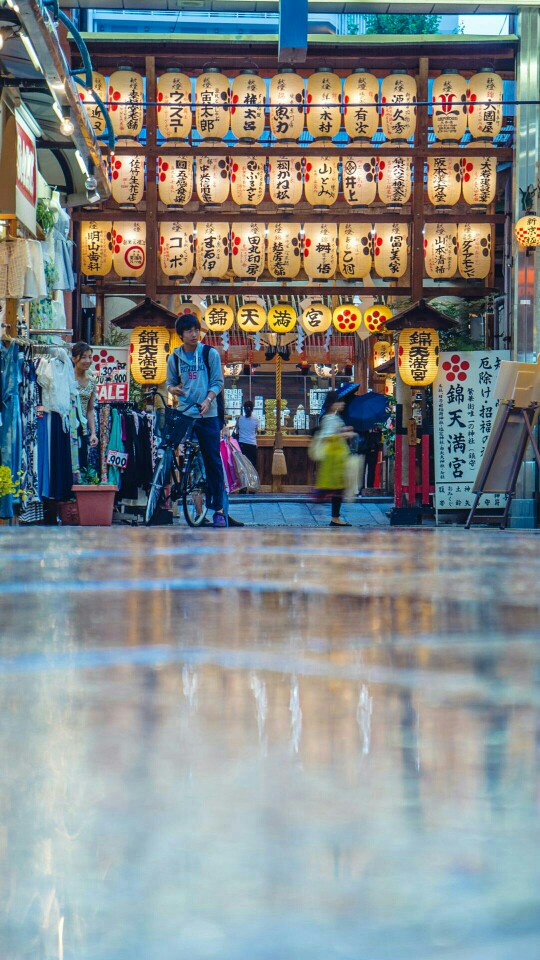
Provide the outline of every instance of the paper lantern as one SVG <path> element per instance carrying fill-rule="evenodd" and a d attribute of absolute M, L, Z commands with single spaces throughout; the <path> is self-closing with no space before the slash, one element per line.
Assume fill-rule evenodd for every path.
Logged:
<path fill-rule="evenodd" d="M 169 207 L 180 207 L 185 205 L 191 200 L 193 191 L 193 159 L 189 156 L 169 156 L 158 158 L 158 189 L 159 199 Z"/>
<path fill-rule="evenodd" d="M 402 70 L 397 70 L 382 80 L 381 95 L 382 108 L 381 113 L 381 124 L 383 133 L 388 140 L 405 141 L 414 136 L 416 128 L 416 111 L 417 89 L 415 79 Z"/>
<path fill-rule="evenodd" d="M 479 223 L 458 224 L 458 267 L 460 275 L 466 279 L 485 279 L 489 274 L 491 267 L 491 225 Z"/>
<path fill-rule="evenodd" d="M 408 225 L 401 222 L 394 223 L 375 224 L 374 247 L 374 255 L 375 271 L 380 278 L 396 280 L 403 276 L 407 269 L 408 253 Z"/>
<path fill-rule="evenodd" d="M 228 200 L 230 188 L 229 175 L 229 162 L 227 157 L 219 156 L 197 156 L 196 167 L 196 191 L 200 201 L 207 206 L 219 206 Z"/>
<path fill-rule="evenodd" d="M 453 69 L 443 70 L 441 75 L 434 80 L 432 91 L 433 110 L 432 115 L 433 131 L 436 138 L 444 142 L 460 141 L 466 132 L 467 126 L 467 84 L 466 79 Z"/>
<path fill-rule="evenodd" d="M 255 302 L 250 303 L 244 303 L 238 310 L 236 316 L 238 327 L 243 331 L 249 333 L 256 333 L 262 330 L 267 321 L 266 312 L 263 306 Z"/>
<path fill-rule="evenodd" d="M 293 330 L 297 322 L 297 316 L 295 310 L 291 305 L 284 303 L 280 303 L 270 308 L 268 315 L 268 325 L 271 331 L 281 334 L 288 333 Z"/>
<path fill-rule="evenodd" d="M 461 162 L 459 157 L 438 157 L 428 156 L 427 190 L 430 203 L 438 207 L 449 207 L 454 205 L 460 200 L 461 186 Z"/>
<path fill-rule="evenodd" d="M 300 326 L 307 335 L 326 332 L 330 327 L 332 323 L 332 312 L 329 307 L 321 303 L 312 303 L 304 309 L 299 319 Z"/>
<path fill-rule="evenodd" d="M 364 317 L 364 323 L 368 331 L 372 334 L 378 332 L 387 320 L 391 319 L 392 315 L 392 311 L 389 307 L 379 304 L 375 304 L 366 310 Z"/>
<path fill-rule="evenodd" d="M 495 199 L 497 162 L 496 157 L 472 157 L 463 159 L 462 188 L 464 201 L 479 210 L 484 210 Z"/>
<path fill-rule="evenodd" d="M 269 157 L 269 192 L 271 201 L 283 210 L 291 210 L 302 200 L 302 163 L 300 158 L 282 157 Z"/>
<path fill-rule="evenodd" d="M 399 372 L 402 380 L 406 385 L 418 387 L 428 386 L 433 383 L 437 375 L 440 351 L 439 342 L 439 334 L 435 329 L 427 328 L 405 328 L 399 332 L 398 361 Z"/>
<path fill-rule="evenodd" d="M 308 156 L 305 160 L 304 172 L 305 196 L 308 203 L 317 208 L 325 208 L 335 203 L 338 197 L 339 189 L 339 162 L 337 157 L 321 156 Z"/>
<path fill-rule="evenodd" d="M 117 137 L 138 137 L 142 130 L 144 119 L 144 90 L 143 79 L 141 75 L 130 70 L 121 69 L 112 73 L 109 80 L 108 100 L 110 104 L 108 108 L 114 132 Z"/>
<path fill-rule="evenodd" d="M 474 139 L 492 140 L 501 132 L 503 118 L 503 82 L 501 77 L 488 68 L 481 71 L 470 78 L 467 93 L 467 98 L 470 102 L 468 108 L 468 124 L 471 135 Z"/>
<path fill-rule="evenodd" d="M 344 123 L 346 132 L 352 140 L 370 140 L 377 133 L 379 121 L 377 105 L 379 98 L 379 86 L 377 78 L 362 68 L 358 68 L 344 80 Z"/>
<path fill-rule="evenodd" d="M 202 139 L 222 139 L 226 137 L 229 131 L 229 104 L 230 91 L 228 78 L 222 74 L 217 67 L 209 67 L 197 78 L 195 94 L 196 108 L 196 129 Z"/>
<path fill-rule="evenodd" d="M 425 269 L 428 277 L 441 280 L 451 278 L 456 274 L 458 265 L 457 258 L 457 224 L 453 223 L 439 222 L 441 223 L 429 223 L 425 225 L 424 240 Z"/>
<path fill-rule="evenodd" d="M 195 231 L 193 222 L 162 222 L 159 226 L 159 252 L 161 268 L 166 277 L 187 277 L 192 273 L 194 266 Z"/>
<path fill-rule="evenodd" d="M 385 396 L 389 396 L 390 397 L 395 395 L 396 378 L 392 376 L 386 376 L 384 383 L 384 392 Z"/>
<path fill-rule="evenodd" d="M 252 223 L 236 222 L 231 224 L 231 242 L 232 268 L 236 277 L 255 280 L 259 278 L 264 271 L 265 263 L 265 225 L 257 222 Z"/>
<path fill-rule="evenodd" d="M 264 108 L 266 95 L 266 86 L 264 80 L 253 69 L 246 69 L 233 79 L 231 91 L 231 100 L 230 121 L 232 134 L 240 140 L 247 141 L 255 141 L 264 134 L 265 122 Z"/>
<path fill-rule="evenodd" d="M 372 264 L 372 249 L 371 228 L 370 224 L 352 223 L 339 224 L 338 242 L 339 256 L 339 271 L 345 279 L 354 280 L 369 276 Z"/>
<path fill-rule="evenodd" d="M 515 226 L 515 234 L 518 244 L 523 247 L 532 248 L 540 246 L 540 217 L 530 212 L 518 220 Z"/>
<path fill-rule="evenodd" d="M 214 303 L 207 307 L 204 314 L 204 322 L 209 330 L 213 332 L 223 333 L 229 330 L 232 326 L 234 322 L 234 312 L 232 308 L 226 304 L 222 303 Z"/>
<path fill-rule="evenodd" d="M 398 155 L 391 157 L 380 157 L 378 161 L 378 191 L 380 200 L 385 204 L 393 206 L 398 206 L 406 204 L 410 197 L 412 186 L 412 158 Z"/>
<path fill-rule="evenodd" d="M 207 221 L 196 224 L 196 268 L 201 274 L 204 279 L 211 278 L 223 278 L 227 273 L 229 266 L 229 224 Z"/>
<path fill-rule="evenodd" d="M 334 328 L 341 334 L 348 334 L 356 332 L 360 328 L 362 321 L 362 313 L 360 308 L 350 302 L 337 307 L 333 311 L 332 320 Z"/>
<path fill-rule="evenodd" d="M 309 77 L 307 81 L 306 101 L 307 105 L 306 114 L 306 122 L 308 131 L 316 140 L 323 139 L 331 139 L 339 133 L 341 124 L 340 106 L 342 97 L 341 80 L 329 67 L 319 67 L 316 72 Z"/>
<path fill-rule="evenodd" d="M 102 110 L 97 104 L 93 94 L 93 90 L 104 104 L 107 100 L 107 84 L 104 76 L 100 73 L 92 71 L 92 91 L 78 87 L 80 100 L 83 104 L 95 135 L 98 137 L 102 136 L 106 131 L 106 121 Z"/>
<path fill-rule="evenodd" d="M 145 163 L 143 155 L 115 154 L 111 160 L 111 174 L 110 172 L 112 198 L 121 206 L 129 206 L 139 204 L 144 196 L 145 174 Z M 118 140 L 117 147 L 123 147 L 138 146 L 137 141 L 129 140 Z"/>
<path fill-rule="evenodd" d="M 374 343 L 373 354 L 373 358 L 374 368 L 376 369 L 391 360 L 394 355 L 394 351 L 393 344 L 389 341 L 381 340 Z"/>
<path fill-rule="evenodd" d="M 192 90 L 190 78 L 176 69 L 171 69 L 157 79 L 157 120 L 159 132 L 167 139 L 185 139 L 190 135 L 192 126 L 191 105 Z"/>
<path fill-rule="evenodd" d="M 269 91 L 269 113 L 271 134 L 278 140 L 294 141 L 299 139 L 304 129 L 304 81 L 302 77 L 294 72 L 293 68 L 283 68 L 271 79 Z"/>
<path fill-rule="evenodd" d="M 377 157 L 342 157 L 342 178 L 344 198 L 348 204 L 354 207 L 362 207 L 373 203 L 376 197 L 378 174 Z"/>
<path fill-rule="evenodd" d="M 112 233 L 113 255 L 113 269 L 120 278 L 138 278 L 144 274 L 146 265 L 146 223 L 142 221 L 114 221 Z"/>
<path fill-rule="evenodd" d="M 231 165 L 231 196 L 233 201 L 244 209 L 258 206 L 264 198 L 265 190 L 265 162 L 263 158 L 244 156 L 235 156 Z"/>
<path fill-rule="evenodd" d="M 318 223 L 308 223 L 304 224 L 303 263 L 305 272 L 310 280 L 325 280 L 333 278 L 337 269 L 337 227 L 335 223 L 320 222 Z"/>
<path fill-rule="evenodd" d="M 301 227 L 300 223 L 280 222 L 268 225 L 268 268 L 271 276 L 277 279 L 294 279 L 299 272 L 301 265 L 300 255 L 301 251 Z"/>
<path fill-rule="evenodd" d="M 112 221 L 82 221 L 80 227 L 80 268 L 82 273 L 90 277 L 105 276 L 109 274 L 112 269 Z"/>
<path fill-rule="evenodd" d="M 148 325 L 150 326 L 139 326 L 133 329 L 130 342 L 130 362 L 131 374 L 135 382 L 150 385 L 163 383 L 167 375 L 167 363 L 170 349 L 169 332 L 165 327 Z"/>

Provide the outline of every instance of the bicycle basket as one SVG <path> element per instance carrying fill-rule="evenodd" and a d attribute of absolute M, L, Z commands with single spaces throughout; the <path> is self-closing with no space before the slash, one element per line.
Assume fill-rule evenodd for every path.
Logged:
<path fill-rule="evenodd" d="M 156 424 L 156 431 L 163 441 L 170 441 L 174 436 L 179 424 L 183 421 L 183 416 L 180 411 L 170 407 L 163 407 L 155 410 Z"/>

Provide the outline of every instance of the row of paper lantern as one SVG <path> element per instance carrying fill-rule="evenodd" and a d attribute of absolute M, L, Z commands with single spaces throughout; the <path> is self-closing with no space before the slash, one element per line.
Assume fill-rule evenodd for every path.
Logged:
<path fill-rule="evenodd" d="M 270 200 L 280 208 L 291 209 L 301 202 L 303 191 L 308 204 L 319 208 L 332 206 L 338 199 L 341 184 L 345 201 L 353 207 L 371 205 L 378 198 L 384 204 L 398 207 L 409 202 L 412 188 L 412 158 L 398 155 L 384 158 L 375 156 L 351 157 L 308 156 L 304 158 L 280 157 L 260 158 L 247 156 L 197 156 L 195 171 L 195 189 L 200 202 L 210 207 L 225 203 L 229 198 L 244 209 L 254 208 L 262 203 L 266 195 L 267 181 Z M 428 157 L 427 188 L 429 201 L 436 206 L 453 206 L 460 200 L 462 192 L 465 203 L 486 208 L 495 198 L 497 166 L 496 157 Z M 158 158 L 158 197 L 166 206 L 181 207 L 191 201 L 193 192 L 194 158 L 186 156 L 170 156 Z M 111 163 L 111 190 L 113 199 L 122 206 L 137 205 L 144 196 L 145 176 L 143 156 L 135 154 L 115 155 Z M 124 140 L 121 144 L 129 149 L 130 142 Z"/>
<path fill-rule="evenodd" d="M 347 280 L 358 280 L 368 276 L 374 264 L 375 274 L 384 279 L 400 279 L 408 269 L 409 225 L 401 222 L 376 224 L 315 222 L 303 224 L 287 222 L 266 225 L 262 223 L 186 222 L 159 223 L 159 256 L 162 272 L 171 279 L 185 279 L 196 270 L 204 280 L 226 278 L 230 268 L 238 279 L 259 280 L 266 267 L 275 280 L 293 280 L 303 268 L 310 281 L 333 279 L 338 272 Z M 488 223 L 436 223 L 425 225 L 424 250 L 426 274 L 434 279 L 451 279 L 457 272 L 466 279 L 483 279 L 490 273 L 492 257 L 492 226 Z M 121 278 L 137 278 L 143 276 L 146 266 L 146 225 L 144 221 L 128 222 L 86 221 L 81 223 L 81 272 L 87 276 L 106 276 L 113 270 Z"/>
<path fill-rule="evenodd" d="M 330 139 L 340 134 L 342 121 L 346 132 L 353 140 L 370 140 L 377 133 L 380 122 L 383 133 L 388 140 L 406 141 L 416 133 L 417 81 L 404 70 L 395 70 L 382 80 L 380 96 L 378 78 L 359 67 L 343 81 L 328 67 L 321 67 L 306 80 L 290 68 L 284 68 L 270 80 L 268 103 L 265 80 L 254 70 L 244 69 L 232 82 L 216 68 L 206 68 L 195 82 L 195 128 L 201 139 L 224 139 L 230 132 L 240 140 L 256 142 L 265 132 L 265 109 L 268 105 L 270 132 L 278 140 L 298 140 L 305 128 L 316 139 Z M 433 127 L 436 138 L 445 141 L 460 141 L 468 128 L 473 139 L 491 140 L 501 131 L 503 119 L 503 81 L 499 75 L 488 69 L 473 75 L 468 81 L 455 70 L 444 71 L 433 83 Z M 140 74 L 128 69 L 120 69 L 110 76 L 108 86 L 103 74 L 93 72 L 93 89 L 101 100 L 106 101 L 116 137 L 139 136 L 144 124 L 144 81 Z M 171 70 L 157 78 L 157 119 L 159 132 L 167 139 L 186 139 L 192 132 L 192 87 L 190 77 L 176 70 Z M 80 94 L 97 136 L 104 133 L 104 121 L 90 90 Z"/>

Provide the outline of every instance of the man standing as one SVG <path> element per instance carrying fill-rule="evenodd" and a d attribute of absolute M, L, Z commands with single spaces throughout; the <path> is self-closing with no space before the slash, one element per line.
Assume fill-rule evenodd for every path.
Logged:
<path fill-rule="evenodd" d="M 187 313 L 177 319 L 175 329 L 182 341 L 182 346 L 175 349 L 168 361 L 167 374 L 167 390 L 179 399 L 178 411 L 185 412 L 185 426 L 178 438 L 179 443 L 187 428 L 190 419 L 195 419 L 194 431 L 199 443 L 206 470 L 207 484 L 207 507 L 214 510 L 213 527 L 227 527 L 227 522 L 224 513 L 224 486 L 223 471 L 220 453 L 220 439 L 221 425 L 219 421 L 217 397 L 223 389 L 224 381 L 219 353 L 213 348 L 208 348 L 199 342 L 201 326 L 196 316 Z"/>

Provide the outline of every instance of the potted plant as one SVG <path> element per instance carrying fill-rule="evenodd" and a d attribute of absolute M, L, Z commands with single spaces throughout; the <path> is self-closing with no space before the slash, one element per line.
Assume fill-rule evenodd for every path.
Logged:
<path fill-rule="evenodd" d="M 87 468 L 81 475 L 82 483 L 73 485 L 72 490 L 76 496 L 80 524 L 86 526 L 110 526 L 112 522 L 115 495 L 118 489 L 116 484 L 100 483 L 99 477 L 94 468 Z"/>
<path fill-rule="evenodd" d="M 0 467 L 0 500 L 6 496 L 18 497 L 21 493 L 19 480 L 14 480 L 12 474 L 11 469 L 6 465 Z M 0 524 L 10 524 L 10 519 L 13 515 L 12 511 L 10 506 L 9 511 L 10 515 L 6 518 L 0 518 Z"/>

